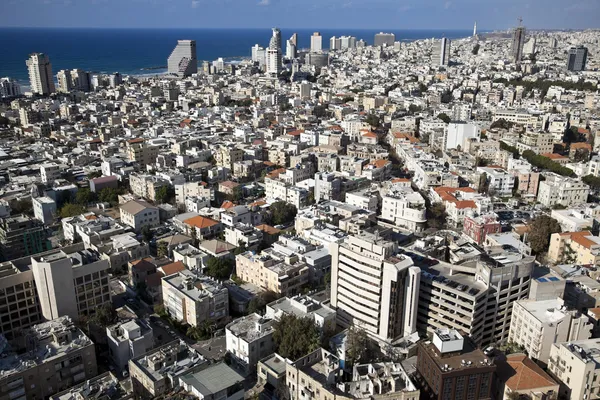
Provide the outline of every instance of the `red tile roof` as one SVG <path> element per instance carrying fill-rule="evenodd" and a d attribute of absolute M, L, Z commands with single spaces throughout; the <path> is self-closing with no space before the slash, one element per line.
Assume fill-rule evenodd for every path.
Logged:
<path fill-rule="evenodd" d="M 166 276 L 172 275 L 172 274 L 183 271 L 185 268 L 186 270 L 185 266 L 182 261 L 178 261 L 173 263 L 167 264 L 159 268 L 164 274 Z"/>
<path fill-rule="evenodd" d="M 208 228 L 218 224 L 218 222 L 214 220 L 207 217 L 200 216 L 196 216 L 183 221 L 186 224 L 201 229 Z"/>
<path fill-rule="evenodd" d="M 507 356 L 506 362 L 505 366 L 500 368 L 499 374 L 502 378 L 507 379 L 505 385 L 513 391 L 534 391 L 538 388 L 545 388 L 557 385 L 555 381 L 535 363 L 528 357 L 523 354 L 512 354 Z"/>

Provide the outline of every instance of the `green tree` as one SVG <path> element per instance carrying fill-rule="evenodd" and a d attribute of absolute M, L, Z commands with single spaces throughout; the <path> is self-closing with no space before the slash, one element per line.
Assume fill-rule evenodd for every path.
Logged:
<path fill-rule="evenodd" d="M 221 257 L 210 257 L 206 263 L 206 275 L 213 277 L 214 279 L 223 280 L 229 279 L 233 271 L 234 263 L 232 259 Z"/>
<path fill-rule="evenodd" d="M 75 196 L 75 202 L 80 205 L 86 206 L 94 200 L 94 193 L 88 188 L 83 188 L 78 190 Z"/>
<path fill-rule="evenodd" d="M 102 172 L 98 171 L 93 171 L 86 175 L 88 179 L 93 179 L 98 178 L 102 176 Z"/>
<path fill-rule="evenodd" d="M 60 208 L 59 215 L 62 218 L 66 218 L 71 217 L 85 213 L 87 210 L 85 206 L 79 204 L 67 203 Z"/>
<path fill-rule="evenodd" d="M 517 353 L 524 353 L 526 349 L 522 346 L 514 342 L 508 342 L 498 348 L 507 355 Z"/>
<path fill-rule="evenodd" d="M 150 226 L 148 225 L 144 225 L 141 231 L 141 233 L 143 238 L 145 242 L 150 242 L 154 236 L 154 234 Z"/>
<path fill-rule="evenodd" d="M 478 53 L 480 49 L 480 44 L 478 43 L 473 47 L 472 52 L 473 55 L 478 55 Z"/>
<path fill-rule="evenodd" d="M 157 248 L 157 257 L 160 258 L 167 257 L 168 255 L 168 246 L 166 242 L 162 241 L 158 243 Z"/>
<path fill-rule="evenodd" d="M 441 229 L 445 227 L 447 215 L 444 203 L 433 203 L 426 209 L 427 224 L 429 228 Z"/>
<path fill-rule="evenodd" d="M 509 129 L 515 124 L 502 118 L 500 118 L 492 123 L 490 126 L 491 129 L 497 129 L 495 128 L 505 129 Z"/>
<path fill-rule="evenodd" d="M 274 323 L 273 339 L 277 353 L 285 358 L 296 360 L 305 355 L 306 355 L 320 347 L 320 331 L 311 318 L 299 318 L 293 314 L 288 314 L 282 316 L 279 320 Z"/>
<path fill-rule="evenodd" d="M 452 94 L 450 90 L 447 90 L 443 92 L 441 96 L 441 102 L 445 104 L 449 103 L 451 102 L 453 98 Z"/>
<path fill-rule="evenodd" d="M 447 124 L 451 122 L 451 118 L 445 113 L 441 113 L 437 115 L 437 118 L 442 120 L 443 122 Z"/>
<path fill-rule="evenodd" d="M 352 327 L 348 329 L 346 340 L 346 359 L 350 365 L 357 363 L 370 362 L 373 355 L 373 345 L 366 332 L 366 331 L 357 327 Z"/>
<path fill-rule="evenodd" d="M 117 315 L 116 311 L 111 304 L 107 303 L 95 309 L 95 313 L 90 316 L 88 321 L 102 328 L 105 328 L 112 324 L 116 321 Z"/>
<path fill-rule="evenodd" d="M 418 106 L 414 104 L 410 104 L 408 110 L 408 111 L 410 114 L 414 114 L 421 111 L 422 110 L 421 107 Z"/>
<path fill-rule="evenodd" d="M 279 201 L 271 204 L 270 209 L 271 214 L 270 220 L 270 224 L 275 225 L 286 224 L 294 221 L 297 214 L 297 210 L 295 206 L 284 201 Z"/>
<path fill-rule="evenodd" d="M 10 208 L 14 214 L 23 214 L 31 216 L 35 215 L 34 214 L 33 207 L 31 198 L 25 198 L 18 200 L 12 200 L 10 203 Z"/>
<path fill-rule="evenodd" d="M 366 122 L 373 128 L 378 128 L 381 124 L 381 122 L 380 117 L 372 113 L 370 113 L 366 118 L 365 122 Z"/>
<path fill-rule="evenodd" d="M 600 177 L 598 177 L 591 175 L 587 175 L 582 178 L 582 181 L 588 185 L 594 190 L 600 190 Z"/>
<path fill-rule="evenodd" d="M 175 194 L 174 189 L 169 185 L 163 185 L 156 191 L 155 196 L 156 203 L 161 204 L 167 203 L 171 201 L 173 198 Z"/>
<path fill-rule="evenodd" d="M 109 203 L 112 205 L 114 205 L 118 203 L 118 192 L 116 189 L 112 188 L 105 188 L 101 190 L 100 190 L 98 194 L 98 198 L 100 202 Z"/>
<path fill-rule="evenodd" d="M 540 215 L 531 222 L 528 235 L 529 244 L 533 252 L 537 254 L 547 251 L 549 244 L 551 235 L 555 233 L 561 233 L 561 228 L 558 221 L 546 215 Z"/>
<path fill-rule="evenodd" d="M 265 312 L 266 305 L 278 299 L 279 298 L 278 294 L 272 291 L 266 291 L 258 294 L 251 299 L 248 305 L 248 309 L 247 310 L 249 314 L 253 313 L 257 313 L 262 314 Z"/>

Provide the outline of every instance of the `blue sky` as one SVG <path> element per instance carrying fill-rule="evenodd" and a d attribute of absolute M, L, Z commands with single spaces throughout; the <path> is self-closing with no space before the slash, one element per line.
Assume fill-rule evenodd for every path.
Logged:
<path fill-rule="evenodd" d="M 0 26 L 77 27 L 92 27 L 225 28 L 267 28 L 273 26 L 288 28 L 423 29 L 470 29 L 476 19 L 481 29 L 506 29 L 515 25 L 517 17 L 522 16 L 526 27 L 536 29 L 579 29 L 600 27 L 600 0 L 0 0 Z"/>

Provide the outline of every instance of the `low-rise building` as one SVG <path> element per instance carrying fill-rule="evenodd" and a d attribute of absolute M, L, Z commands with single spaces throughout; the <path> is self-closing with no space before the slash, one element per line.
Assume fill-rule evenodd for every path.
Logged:
<path fill-rule="evenodd" d="M 57 210 L 56 203 L 51 198 L 47 197 L 40 197 L 38 198 L 33 198 L 32 202 L 34 213 L 35 218 L 40 221 L 47 225 L 53 223 L 56 215 Z"/>
<path fill-rule="evenodd" d="M 164 307 L 174 319 L 195 327 L 199 326 L 205 322 L 217 324 L 225 322 L 229 315 L 229 311 L 228 290 L 222 285 L 207 277 L 199 277 L 187 269 L 179 272 L 162 278 L 162 288 Z"/>
<path fill-rule="evenodd" d="M 115 366 L 120 370 L 126 368 L 129 360 L 139 357 L 149 351 L 154 345 L 153 330 L 145 321 L 138 319 L 128 321 L 123 323 L 119 323 L 106 328 L 109 350 L 109 354 Z"/>
<path fill-rule="evenodd" d="M 506 360 L 496 360 L 497 368 L 497 382 L 496 399 L 501 400 L 509 400 L 515 396 L 514 393 L 524 396 L 528 396 L 532 399 L 547 399 L 552 398 L 558 394 L 559 390 L 559 384 L 552 379 L 542 368 L 525 355 L 517 353 L 506 356 Z"/>
<path fill-rule="evenodd" d="M 247 375 L 254 371 L 259 360 L 273 353 L 273 337 L 274 328 L 272 319 L 255 313 L 237 319 L 228 324 L 225 329 L 226 337 L 226 350 L 231 353 L 233 362 Z"/>
<path fill-rule="evenodd" d="M 565 207 L 569 207 L 574 205 L 586 203 L 590 191 L 588 185 L 579 180 L 572 178 L 567 178 L 553 173 L 549 173 L 545 175 L 545 180 L 539 183 L 539 187 L 537 201 L 547 207 L 553 207 L 556 205 L 561 205 Z"/>
<path fill-rule="evenodd" d="M 121 221 L 131 227 L 137 232 L 140 232 L 145 226 L 154 227 L 160 224 L 159 212 L 158 208 L 142 200 L 132 200 L 120 206 L 120 213 Z"/>
<path fill-rule="evenodd" d="M 547 364 L 552 344 L 559 342 L 567 342 L 587 339 L 591 337 L 592 324 L 587 316 L 576 310 L 569 310 L 562 299 L 552 299 L 554 300 L 534 301 L 530 300 L 518 301 L 514 302 L 509 337 L 509 341 L 524 347 L 531 358 L 543 364 Z"/>
<path fill-rule="evenodd" d="M 244 399 L 244 377 L 226 364 L 222 362 L 194 372 L 191 372 L 179 377 L 180 386 L 187 392 L 199 400 L 240 400 Z"/>
<path fill-rule="evenodd" d="M 305 399 L 308 395 L 316 400 L 336 399 L 344 396 L 340 394 L 336 386 L 340 379 L 342 374 L 342 370 L 337 357 L 323 348 L 320 348 L 295 361 L 288 362 L 286 366 L 286 381 L 289 395 L 291 400 L 298 400 Z"/>
<path fill-rule="evenodd" d="M 592 235 L 589 231 L 580 231 L 578 232 L 570 232 L 556 233 L 551 235 L 548 253 L 548 258 L 552 263 L 563 264 L 600 265 L 600 238 Z"/>
<path fill-rule="evenodd" d="M 411 378 L 400 363 L 390 362 L 379 362 L 381 363 L 359 364 L 353 366 L 352 377 L 351 381 L 338 385 L 339 389 L 348 395 L 353 399 L 358 399 L 380 400 L 392 398 L 396 400 L 418 400 L 420 397 L 420 391 L 413 382 Z M 387 384 L 380 384 L 383 382 L 387 382 Z"/>
<path fill-rule="evenodd" d="M 192 347 L 181 341 L 175 341 L 152 350 L 139 357 L 129 360 L 129 372 L 131 379 L 134 394 L 136 398 L 147 399 L 154 399 L 180 386 L 179 377 L 186 375 L 191 372 L 198 371 L 207 367 L 207 361 Z"/>
<path fill-rule="evenodd" d="M 307 295 L 301 295 L 289 298 L 284 297 L 266 305 L 265 317 L 279 320 L 282 315 L 294 315 L 300 318 L 310 318 L 318 326 L 325 330 L 335 328 L 336 318 L 336 311 L 319 301 Z"/>
<path fill-rule="evenodd" d="M 51 396 L 49 400 L 68 400 L 91 399 L 114 400 L 126 400 L 133 399 L 133 392 L 125 380 L 122 384 L 116 376 L 111 372 L 106 372 L 85 381 L 75 385 L 66 390 L 55 395 Z"/>
<path fill-rule="evenodd" d="M 552 345 L 548 362 L 548 372 L 560 382 L 560 393 L 558 394 L 570 399 L 592 399 L 597 398 L 600 388 L 600 379 L 597 378 L 600 373 L 600 350 L 598 346 L 598 339 L 590 339 L 580 341 L 556 343 Z"/>

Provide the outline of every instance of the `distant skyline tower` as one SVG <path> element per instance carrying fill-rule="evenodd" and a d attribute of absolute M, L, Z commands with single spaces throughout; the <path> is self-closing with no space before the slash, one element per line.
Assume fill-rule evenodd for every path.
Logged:
<path fill-rule="evenodd" d="M 377 34 L 376 34 L 374 38 L 374 46 L 388 46 L 390 47 L 394 45 L 396 38 L 395 39 L 395 34 L 391 33 L 385 33 L 381 32 Z"/>
<path fill-rule="evenodd" d="M 290 39 L 286 41 L 286 58 L 289 59 L 293 59 L 297 57 L 297 35 L 295 32 Z"/>
<path fill-rule="evenodd" d="M 473 32 L 473 36 L 477 36 L 477 23 L 475 20 Z"/>
<path fill-rule="evenodd" d="M 295 47 L 296 46 L 297 49 L 298 47 L 298 34 L 296 33 L 294 33 L 290 39 L 292 43 L 293 43 Z"/>
<path fill-rule="evenodd" d="M 338 38 L 334 36 L 330 38 L 330 42 L 329 49 L 332 50 L 339 50 L 342 48 L 341 45 L 341 38 Z"/>
<path fill-rule="evenodd" d="M 435 41 L 433 46 L 432 53 L 432 66 L 436 67 L 443 66 L 448 66 L 450 59 L 450 54 L 451 42 L 448 38 L 444 38 Z"/>
<path fill-rule="evenodd" d="M 168 58 L 168 73 L 182 77 L 187 77 L 198 72 L 196 49 L 196 40 L 178 40 L 178 43 Z"/>
<path fill-rule="evenodd" d="M 0 78 L 0 98 L 11 97 L 19 96 L 21 94 L 21 90 L 19 85 L 17 81 L 9 77 Z"/>
<path fill-rule="evenodd" d="M 585 46 L 579 46 L 570 48 L 568 55 L 567 69 L 570 71 L 584 71 L 586 66 L 588 50 Z"/>
<path fill-rule="evenodd" d="M 52 71 L 52 66 L 49 58 L 46 54 L 40 53 L 32 53 L 26 63 L 28 68 L 31 90 L 34 93 L 42 95 L 48 95 L 55 92 L 55 88 Z"/>
<path fill-rule="evenodd" d="M 322 51 L 322 37 L 320 32 L 314 32 L 312 36 L 311 37 L 311 44 L 310 51 L 313 52 L 318 52 Z"/>
<path fill-rule="evenodd" d="M 519 26 L 514 29 L 513 36 L 513 41 L 511 50 L 512 54 L 513 62 L 518 64 L 522 61 L 524 44 L 525 42 L 525 32 L 526 34 L 525 28 L 522 24 L 522 20 L 523 19 L 519 18 Z"/>
<path fill-rule="evenodd" d="M 267 75 L 274 78 L 278 77 L 281 71 L 282 67 L 281 33 L 278 28 L 273 28 L 272 36 L 270 40 L 269 47 L 266 51 L 266 69 Z"/>

